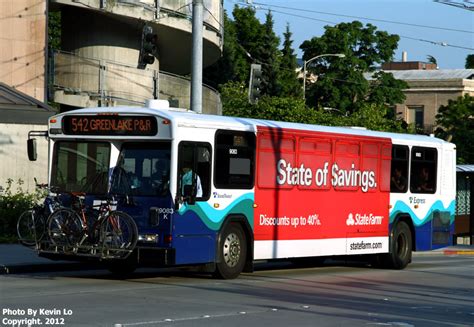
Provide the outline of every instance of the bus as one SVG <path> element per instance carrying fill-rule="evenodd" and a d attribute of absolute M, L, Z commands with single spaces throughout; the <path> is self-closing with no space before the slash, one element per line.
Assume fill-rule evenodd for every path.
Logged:
<path fill-rule="evenodd" d="M 201 114 L 182 109 L 172 108 L 164 100 L 149 100 L 145 107 L 104 107 L 73 110 L 50 117 L 47 134 L 49 141 L 49 182 L 65 197 L 72 192 L 85 192 L 85 205 L 91 205 L 106 194 L 115 194 L 117 208 L 133 217 L 138 229 L 138 241 L 132 255 L 122 260 L 102 258 L 98 252 L 78 253 L 55 247 L 45 237 L 36 247 L 40 256 L 56 259 L 80 260 L 85 257 L 104 261 L 111 270 L 132 271 L 138 266 L 167 267 L 171 266 L 202 265 L 218 277 L 228 279 L 237 277 L 240 273 L 253 271 L 255 260 L 295 259 L 350 255 L 365 255 L 386 268 L 403 269 L 411 262 L 413 251 L 431 250 L 452 245 L 455 202 L 455 145 L 432 136 L 377 132 L 360 128 L 332 127 Z M 29 153 L 34 160 L 34 137 L 29 140 Z"/>

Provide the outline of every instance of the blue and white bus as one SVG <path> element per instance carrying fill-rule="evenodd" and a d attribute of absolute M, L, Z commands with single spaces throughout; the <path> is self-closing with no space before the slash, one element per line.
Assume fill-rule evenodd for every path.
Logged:
<path fill-rule="evenodd" d="M 131 107 L 91 108 L 69 111 L 50 118 L 47 134 L 50 143 L 49 160 L 49 184 L 56 187 L 64 197 L 73 192 L 84 192 L 86 206 L 111 193 L 118 199 L 117 208 L 132 216 L 138 228 L 138 242 L 133 254 L 124 260 L 108 260 L 96 252 L 77 253 L 52 246 L 46 237 L 37 246 L 39 255 L 55 259 L 79 260 L 84 257 L 105 261 L 112 270 L 131 270 L 140 265 L 160 267 L 190 265 L 204 265 L 221 278 L 236 278 L 242 271 L 251 272 L 255 260 L 314 258 L 338 255 L 366 255 L 378 258 L 378 263 L 397 269 L 405 268 L 411 260 L 412 251 L 431 250 L 452 244 L 455 198 L 455 145 L 434 137 L 377 132 L 356 128 L 331 127 L 198 114 L 186 110 L 169 108 L 166 101 L 150 100 L 145 108 Z"/>

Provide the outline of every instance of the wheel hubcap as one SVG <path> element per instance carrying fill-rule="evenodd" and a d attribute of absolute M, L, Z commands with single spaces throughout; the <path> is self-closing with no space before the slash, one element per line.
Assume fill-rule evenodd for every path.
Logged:
<path fill-rule="evenodd" d="M 236 266 L 239 261 L 241 252 L 240 238 L 239 240 L 238 236 L 234 233 L 230 233 L 226 238 L 224 244 L 223 251 L 224 259 L 227 265 L 227 266 L 232 267 Z"/>

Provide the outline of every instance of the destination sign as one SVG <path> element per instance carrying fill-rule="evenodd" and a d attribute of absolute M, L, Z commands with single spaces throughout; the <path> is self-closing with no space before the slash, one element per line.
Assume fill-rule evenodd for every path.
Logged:
<path fill-rule="evenodd" d="M 90 115 L 72 115 L 63 117 L 62 125 L 63 133 L 69 135 L 107 135 L 148 136 L 152 136 L 156 135 L 158 130 L 156 118 L 147 116 L 122 116 L 112 115 L 108 116 Z"/>

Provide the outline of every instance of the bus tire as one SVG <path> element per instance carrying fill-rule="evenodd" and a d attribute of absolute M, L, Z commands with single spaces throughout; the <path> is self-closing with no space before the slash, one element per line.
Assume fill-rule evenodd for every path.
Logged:
<path fill-rule="evenodd" d="M 237 278 L 242 271 L 245 265 L 247 249 L 247 243 L 244 232 L 239 224 L 231 223 L 221 232 L 218 248 L 220 260 L 216 263 L 215 277 L 223 279 L 232 279 Z"/>
<path fill-rule="evenodd" d="M 390 242 L 390 253 L 382 255 L 382 260 L 384 268 L 397 269 L 403 269 L 411 262 L 412 254 L 412 235 L 409 226 L 403 221 L 399 221 L 394 227 L 392 231 Z"/>

